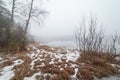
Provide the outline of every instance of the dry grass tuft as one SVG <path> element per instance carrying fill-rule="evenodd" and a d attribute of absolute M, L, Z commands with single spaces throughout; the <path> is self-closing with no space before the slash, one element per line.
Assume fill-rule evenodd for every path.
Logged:
<path fill-rule="evenodd" d="M 4 68 L 3 67 L 12 65 L 14 63 L 10 60 L 8 60 L 0 64 L 0 69 Z"/>
<path fill-rule="evenodd" d="M 89 80 L 93 80 L 93 75 L 99 78 L 105 77 L 109 77 L 111 75 L 119 75 L 120 73 L 117 68 L 114 67 L 110 64 L 115 64 L 116 63 L 112 54 L 100 53 L 96 53 L 92 52 L 94 53 L 90 52 L 91 53 L 88 52 L 84 52 L 86 53 L 81 53 L 81 57 L 78 58 L 77 62 L 81 63 L 85 63 L 85 66 L 84 64 L 82 69 L 81 67 L 80 65 L 79 68 L 81 68 L 79 71 L 80 73 L 77 74 L 77 77 L 82 79 Z M 91 66 L 86 68 L 85 68 L 86 64 L 87 66 Z M 86 69 L 83 69 L 84 68 Z M 87 76 L 88 75 L 90 76 Z"/>
<path fill-rule="evenodd" d="M 80 74 L 79 79 L 88 80 L 93 80 L 93 75 L 89 68 L 90 67 L 87 68 L 79 69 Z"/>
<path fill-rule="evenodd" d="M 75 73 L 74 68 L 72 67 L 67 66 L 65 69 L 70 75 L 74 75 Z"/>
<path fill-rule="evenodd" d="M 15 70 L 15 76 L 10 80 L 24 80 L 22 79 L 26 76 L 29 77 L 27 76 L 31 76 L 35 73 L 29 69 L 31 68 L 30 64 L 32 60 L 30 57 L 26 56 L 25 56 L 21 58 L 24 60 L 24 63 L 20 65 L 16 65 L 13 69 Z"/>
<path fill-rule="evenodd" d="M 64 70 L 62 71 L 61 71 L 59 75 L 57 76 L 59 76 L 58 79 L 61 80 L 71 80 L 71 78 L 68 72 Z"/>
<path fill-rule="evenodd" d="M 52 77 L 51 76 L 50 80 L 59 80 L 58 77 L 60 76 L 56 75 Z"/>
<path fill-rule="evenodd" d="M 42 49 L 46 51 L 53 51 L 49 46 L 45 45 L 41 45 L 37 46 L 38 49 Z"/>

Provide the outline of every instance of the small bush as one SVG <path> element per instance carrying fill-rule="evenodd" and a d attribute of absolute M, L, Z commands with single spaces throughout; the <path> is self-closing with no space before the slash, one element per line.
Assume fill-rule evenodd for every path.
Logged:
<path fill-rule="evenodd" d="M 75 73 L 74 68 L 70 67 L 66 67 L 65 69 L 70 75 L 74 75 Z"/>
<path fill-rule="evenodd" d="M 96 53 L 96 54 L 89 52 L 91 53 L 87 52 L 83 52 L 85 53 L 81 53 L 81 55 L 78 59 L 77 61 L 80 63 L 84 63 L 84 65 L 79 65 L 79 73 L 77 73 L 77 77 L 81 79 L 93 80 L 92 77 L 93 79 L 93 75 L 99 78 L 106 77 L 108 77 L 112 75 L 119 75 L 120 72 L 118 71 L 120 70 L 110 64 L 115 64 L 114 58 L 112 54 L 108 54 L 104 53 L 100 54 L 102 53 Z M 91 76 L 86 76 L 89 75 Z"/>
<path fill-rule="evenodd" d="M 26 77 L 29 77 L 33 75 L 35 73 L 33 69 L 33 71 L 30 70 L 31 66 L 30 65 L 31 61 L 32 61 L 30 57 L 26 56 L 22 57 L 24 61 L 21 65 L 17 65 L 13 68 L 15 71 L 15 76 L 10 80 L 23 80 L 25 76 Z"/>

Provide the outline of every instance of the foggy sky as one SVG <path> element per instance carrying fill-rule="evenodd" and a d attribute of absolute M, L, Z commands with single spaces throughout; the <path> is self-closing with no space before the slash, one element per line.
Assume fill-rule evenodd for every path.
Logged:
<path fill-rule="evenodd" d="M 106 34 L 112 34 L 116 32 L 120 33 L 119 32 L 120 26 L 120 0 L 48 0 L 47 2 L 43 3 L 46 7 L 49 12 L 48 16 L 47 17 L 44 21 L 44 22 L 40 27 L 34 23 L 34 24 L 31 25 L 34 27 L 31 27 L 30 31 L 32 34 L 40 37 L 49 38 L 67 37 L 67 36 L 69 37 L 74 35 L 74 31 L 76 26 L 79 25 L 82 18 L 85 17 L 89 18 L 89 17 L 91 14 L 96 16 L 98 20 L 99 24 L 103 24 L 105 31 Z"/>

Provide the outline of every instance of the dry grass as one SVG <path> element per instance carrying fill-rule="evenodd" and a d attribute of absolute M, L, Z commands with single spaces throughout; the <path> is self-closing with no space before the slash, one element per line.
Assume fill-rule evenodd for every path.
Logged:
<path fill-rule="evenodd" d="M 96 54 L 91 52 L 82 52 L 80 56 L 77 60 L 76 62 L 72 61 L 70 61 L 66 62 L 66 58 L 65 56 L 61 57 L 61 61 L 63 62 L 59 62 L 59 59 L 54 57 L 56 56 L 55 55 L 47 54 L 47 52 L 50 52 L 55 53 L 53 52 L 60 54 L 65 54 L 68 52 L 64 49 L 60 48 L 52 48 L 45 45 L 37 45 L 36 43 L 37 48 L 42 49 L 46 51 L 44 55 L 44 53 L 38 53 L 35 48 L 34 50 L 31 46 L 29 51 L 31 51 L 39 55 L 37 56 L 33 56 L 33 58 L 31 59 L 29 56 L 25 55 L 28 52 L 23 52 L 20 54 L 15 54 L 14 56 L 18 57 L 17 58 L 13 60 L 21 59 L 24 60 L 24 63 L 21 64 L 14 67 L 15 75 L 11 80 L 23 80 L 24 77 L 29 77 L 33 75 L 35 73 L 39 72 L 39 71 L 43 73 L 48 75 L 40 75 L 42 76 L 37 75 L 36 78 L 38 80 L 45 80 L 43 79 L 50 80 L 72 80 L 71 75 L 74 75 L 75 73 L 75 68 L 78 68 L 78 73 L 77 71 L 76 77 L 80 80 L 93 80 L 93 76 L 95 76 L 99 78 L 111 76 L 109 75 L 116 75 L 120 74 L 119 70 L 118 72 L 119 67 L 116 66 L 116 67 L 111 66 L 111 64 L 116 64 L 116 61 L 114 60 L 114 56 L 110 54 L 106 54 L 102 53 L 101 54 L 97 53 Z M 32 71 L 31 69 L 31 65 L 30 65 L 32 61 L 33 60 L 39 58 L 42 60 L 38 60 L 33 63 L 35 63 Z M 8 62 L 3 63 L 4 65 L 3 67 L 7 65 L 11 65 L 12 63 L 13 62 L 9 60 Z M 74 53 L 77 50 L 69 50 L 69 51 Z M 53 59 L 54 63 L 55 64 L 49 64 Z M 78 66 L 72 67 L 72 66 L 74 64 Z M 46 65 L 40 65 L 44 63 Z"/>
<path fill-rule="evenodd" d="M 49 45 L 37 45 L 38 50 L 39 49 L 42 49 L 49 52 L 55 53 L 66 54 L 67 52 L 64 48 L 58 47 L 52 47 L 54 48 L 47 46 Z"/>
<path fill-rule="evenodd" d="M 74 68 L 72 67 L 67 66 L 65 69 L 70 75 L 74 75 L 75 73 Z"/>
<path fill-rule="evenodd" d="M 105 77 L 109 77 L 111 75 L 119 75 L 120 73 L 117 68 L 112 66 L 111 64 L 115 64 L 116 63 L 114 59 L 114 55 L 110 54 L 102 53 L 95 53 L 89 52 L 91 53 L 88 52 L 84 52 L 86 53 L 81 53 L 81 57 L 78 58 L 77 62 L 81 63 L 85 63 L 87 66 L 91 66 L 86 68 L 87 69 L 82 69 L 85 67 L 81 68 L 79 65 L 80 70 L 78 71 L 81 72 L 77 74 L 77 76 L 79 79 L 88 80 L 93 80 L 93 75 L 99 78 Z"/>
<path fill-rule="evenodd" d="M 60 72 L 58 79 L 61 80 L 71 80 L 71 78 L 69 74 L 69 72 L 68 72 L 64 70 Z"/>
<path fill-rule="evenodd" d="M 46 51 L 51 51 L 51 48 L 49 46 L 45 45 L 40 45 L 36 47 L 39 49 L 44 49 Z"/>
<path fill-rule="evenodd" d="M 13 64 L 14 63 L 10 60 L 8 60 L 0 64 L 0 69 L 4 68 L 5 66 L 9 66 Z"/>
<path fill-rule="evenodd" d="M 30 70 L 31 65 L 30 67 L 31 60 L 32 61 L 30 57 L 26 56 L 21 56 L 21 58 L 19 57 L 20 60 L 22 58 L 24 61 L 24 63 L 20 65 L 16 65 L 13 69 L 15 70 L 15 76 L 10 80 L 24 80 L 22 79 L 26 76 L 31 76 L 35 73 L 34 72 Z"/>

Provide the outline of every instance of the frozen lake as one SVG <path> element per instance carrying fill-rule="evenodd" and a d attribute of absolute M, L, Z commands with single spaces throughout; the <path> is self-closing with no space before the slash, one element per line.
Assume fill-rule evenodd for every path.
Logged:
<path fill-rule="evenodd" d="M 46 44 L 53 47 L 62 47 L 70 49 L 76 49 L 77 48 L 75 42 L 69 41 L 55 41 L 51 42 L 45 43 Z"/>

